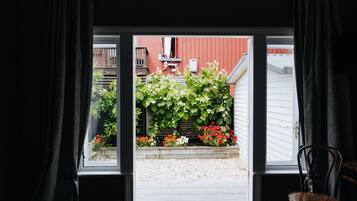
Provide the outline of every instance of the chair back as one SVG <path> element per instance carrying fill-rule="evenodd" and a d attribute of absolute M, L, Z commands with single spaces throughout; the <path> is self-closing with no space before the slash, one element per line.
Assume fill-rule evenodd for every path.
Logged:
<path fill-rule="evenodd" d="M 327 189 L 327 185 L 331 176 L 335 177 L 332 192 L 332 196 L 336 197 L 336 188 L 339 177 L 342 164 L 342 156 L 339 151 L 332 147 L 329 146 L 311 145 L 300 147 L 297 156 L 297 158 L 299 169 L 300 184 L 301 192 L 304 192 L 307 186 L 308 192 L 323 193 L 328 195 Z M 307 174 L 307 176 L 303 179 L 304 176 L 302 170 L 302 159 L 303 154 L 304 156 Z M 323 157 L 327 158 L 326 163 L 329 166 L 325 169 L 318 162 Z M 319 183 L 322 183 L 322 192 L 317 192 Z M 322 175 L 321 172 L 325 172 Z M 335 171 L 332 173 L 333 169 Z"/>

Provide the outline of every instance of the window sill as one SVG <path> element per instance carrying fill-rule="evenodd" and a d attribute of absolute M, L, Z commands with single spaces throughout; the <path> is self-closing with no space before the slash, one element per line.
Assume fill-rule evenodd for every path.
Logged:
<path fill-rule="evenodd" d="M 78 172 L 78 176 L 80 177 L 91 176 L 101 176 L 112 175 L 118 176 L 122 176 L 126 175 L 120 172 L 121 171 L 107 170 L 81 170 Z"/>
<path fill-rule="evenodd" d="M 181 58 L 170 58 L 162 57 L 161 56 L 160 61 L 165 62 L 180 62 L 181 60 Z"/>
<path fill-rule="evenodd" d="M 268 170 L 261 172 L 254 172 L 255 175 L 288 175 L 299 174 L 299 170 L 297 169 L 291 169 L 279 170 L 275 169 L 277 170 Z M 303 174 L 304 174 L 307 172 L 303 170 Z"/>

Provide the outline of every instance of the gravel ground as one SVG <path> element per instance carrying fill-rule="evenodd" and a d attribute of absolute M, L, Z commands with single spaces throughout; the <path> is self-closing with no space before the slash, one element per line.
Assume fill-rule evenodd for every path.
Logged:
<path fill-rule="evenodd" d="M 191 183 L 218 183 L 234 181 L 244 181 L 246 178 L 246 172 L 241 161 L 237 158 L 230 159 L 136 159 L 136 184 L 145 184 L 159 182 L 160 184 L 164 184 Z"/>

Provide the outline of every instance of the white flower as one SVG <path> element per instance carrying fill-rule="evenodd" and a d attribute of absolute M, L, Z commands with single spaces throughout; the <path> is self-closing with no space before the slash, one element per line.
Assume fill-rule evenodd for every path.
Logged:
<path fill-rule="evenodd" d="M 176 145 L 187 145 L 189 140 L 186 136 L 180 136 L 176 141 L 176 143 L 175 141 Z"/>

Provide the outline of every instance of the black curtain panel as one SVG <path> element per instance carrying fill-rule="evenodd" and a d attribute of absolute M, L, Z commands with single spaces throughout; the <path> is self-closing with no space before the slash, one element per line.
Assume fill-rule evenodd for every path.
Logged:
<path fill-rule="evenodd" d="M 41 121 L 43 153 L 43 167 L 42 174 L 39 180 L 32 198 L 33 201 L 78 201 L 78 177 L 77 172 L 85 136 L 86 129 L 89 110 L 92 78 L 92 2 L 89 0 L 50 0 L 48 8 L 48 20 L 46 38 L 45 68 L 43 78 L 42 108 Z"/>
<path fill-rule="evenodd" d="M 337 98 L 336 92 L 335 75 L 336 66 L 334 60 L 333 49 L 332 45 L 333 37 L 340 31 L 338 17 L 336 0 L 294 0 L 295 51 L 297 88 L 302 135 L 302 145 L 328 145 L 339 149 L 341 148 Z M 322 176 L 329 161 L 326 156 L 314 156 L 314 161 L 316 165 L 316 170 Z M 334 181 L 330 181 L 329 187 L 330 195 L 333 191 L 332 188 Z"/>

